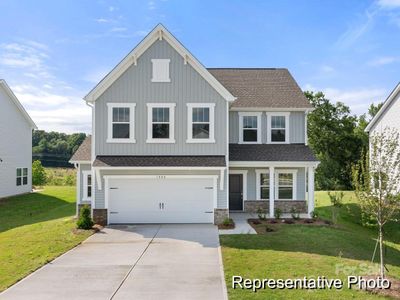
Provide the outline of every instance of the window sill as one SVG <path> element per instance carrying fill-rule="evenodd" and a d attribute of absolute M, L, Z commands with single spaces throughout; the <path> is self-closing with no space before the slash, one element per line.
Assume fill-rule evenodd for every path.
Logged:
<path fill-rule="evenodd" d="M 214 143 L 216 142 L 215 139 L 188 139 L 187 138 L 186 143 Z"/>
<path fill-rule="evenodd" d="M 87 203 L 91 202 L 92 199 L 90 198 L 83 198 L 79 204 L 87 204 L 82 202 L 89 202 Z"/>
<path fill-rule="evenodd" d="M 267 143 L 270 144 L 289 144 L 289 142 L 284 141 L 286 142 L 274 142 L 270 141 L 270 142 Z"/>
<path fill-rule="evenodd" d="M 261 144 L 261 142 L 247 142 L 239 141 L 239 144 Z"/>
<path fill-rule="evenodd" d="M 156 83 L 169 83 L 172 81 L 170 79 L 166 80 L 160 80 L 152 79 L 151 82 Z"/>
<path fill-rule="evenodd" d="M 106 142 L 109 143 L 136 143 L 136 140 L 134 139 L 107 139 Z"/>
<path fill-rule="evenodd" d="M 146 143 L 175 143 L 175 139 L 148 139 L 147 138 Z"/>

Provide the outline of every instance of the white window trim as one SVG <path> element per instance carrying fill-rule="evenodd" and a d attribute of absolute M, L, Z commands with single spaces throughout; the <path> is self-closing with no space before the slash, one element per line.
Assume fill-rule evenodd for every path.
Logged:
<path fill-rule="evenodd" d="M 215 103 L 187 103 L 187 138 L 186 143 L 215 143 L 215 129 L 214 131 L 215 125 Z M 209 130 L 210 130 L 208 139 L 194 139 L 192 135 L 192 129 L 193 121 L 192 119 L 193 115 L 192 110 L 193 112 L 193 108 L 209 108 Z"/>
<path fill-rule="evenodd" d="M 147 133 L 147 138 L 146 143 L 175 143 L 175 138 L 174 134 L 175 130 L 175 111 L 176 103 L 147 103 L 148 116 L 147 120 L 148 124 L 147 125 L 148 128 Z M 170 135 L 168 139 L 156 138 L 152 138 L 152 109 L 154 108 L 168 108 L 170 109 L 169 114 L 169 133 Z"/>
<path fill-rule="evenodd" d="M 151 59 L 152 65 L 152 77 L 151 82 L 171 82 L 170 75 L 170 59 Z M 168 78 L 160 78 L 153 76 L 156 74 L 154 74 L 157 70 L 156 66 L 157 64 L 158 63 L 167 63 L 168 69 Z"/>
<path fill-rule="evenodd" d="M 267 173 L 266 174 L 270 175 L 270 173 L 269 169 L 257 169 L 255 170 L 256 174 L 256 200 L 268 200 L 270 199 L 265 199 L 261 198 L 261 194 L 260 191 L 261 187 L 260 180 L 261 174 Z M 270 189 L 272 188 L 270 187 L 269 187 Z M 269 182 L 268 183 L 269 185 Z"/>
<path fill-rule="evenodd" d="M 22 186 L 30 185 L 29 184 L 29 168 L 25 167 L 17 167 L 16 170 L 15 176 L 16 175 L 15 179 L 15 183 L 17 187 Z M 21 178 L 21 184 L 19 185 L 17 185 L 16 180 L 17 178 Z M 21 176 L 17 176 L 17 170 L 20 169 L 21 169 Z M 25 177 L 23 174 L 23 169 L 27 169 L 27 174 Z M 23 182 L 23 178 L 26 177 L 27 177 L 27 182 L 25 185 Z"/>
<path fill-rule="evenodd" d="M 275 171 L 275 201 L 288 201 L 295 200 L 297 196 L 297 174 L 298 170 L 294 169 L 279 169 Z M 279 199 L 279 174 L 285 174 L 287 173 L 292 174 L 293 176 L 293 184 L 292 186 L 293 190 L 292 199 Z"/>
<path fill-rule="evenodd" d="M 136 143 L 135 136 L 135 111 L 136 103 L 107 103 L 108 111 L 107 134 L 107 138 L 106 142 L 109 143 Z M 130 128 L 129 130 L 130 136 L 128 139 L 118 138 L 113 138 L 112 135 L 113 122 L 112 120 L 113 112 L 113 108 L 118 108 L 120 107 L 125 107 L 130 109 L 130 113 L 129 114 L 130 118 L 129 125 L 130 123 Z"/>
<path fill-rule="evenodd" d="M 94 175 L 93 177 L 92 171 L 82 171 L 83 179 L 83 185 L 82 183 L 83 188 L 82 201 L 91 201 L 91 198 L 93 197 L 88 197 L 87 193 L 88 183 L 88 175 L 90 175 L 92 176 L 91 180 L 92 194 L 93 196 L 94 190 L 93 185 L 94 179 Z"/>
<path fill-rule="evenodd" d="M 261 120 L 262 112 L 240 112 L 238 113 L 239 117 L 239 144 L 260 144 L 263 142 L 261 141 L 262 133 L 261 135 L 262 127 Z M 245 116 L 256 116 L 257 118 L 257 141 L 255 142 L 249 142 L 243 141 L 243 117 Z"/>
<path fill-rule="evenodd" d="M 267 112 L 266 111 L 268 128 L 267 133 L 267 143 L 272 144 L 288 144 L 290 140 L 290 134 L 289 136 L 290 130 L 290 112 Z M 284 116 L 285 118 L 285 141 L 283 142 L 272 142 L 271 139 L 272 124 L 271 120 L 272 120 L 271 116 Z"/>

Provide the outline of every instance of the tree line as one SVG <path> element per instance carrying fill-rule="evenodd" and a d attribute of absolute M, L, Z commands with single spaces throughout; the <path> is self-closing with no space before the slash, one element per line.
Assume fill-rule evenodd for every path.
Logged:
<path fill-rule="evenodd" d="M 68 163 L 69 160 L 73 154 L 78 148 L 86 137 L 86 133 L 78 133 L 68 134 L 56 132 L 48 132 L 41 130 L 37 130 L 33 132 L 32 139 L 32 149 L 33 161 L 37 160 L 41 161 L 42 165 L 48 167 L 71 167 L 72 165 Z"/>

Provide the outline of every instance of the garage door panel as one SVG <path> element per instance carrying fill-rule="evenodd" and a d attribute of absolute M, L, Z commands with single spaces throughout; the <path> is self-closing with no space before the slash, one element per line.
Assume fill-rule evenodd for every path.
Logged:
<path fill-rule="evenodd" d="M 108 206 L 110 223 L 213 223 L 214 192 L 213 179 L 209 178 L 160 178 L 156 179 L 153 177 L 142 179 L 110 179 L 109 184 L 109 195 Z"/>

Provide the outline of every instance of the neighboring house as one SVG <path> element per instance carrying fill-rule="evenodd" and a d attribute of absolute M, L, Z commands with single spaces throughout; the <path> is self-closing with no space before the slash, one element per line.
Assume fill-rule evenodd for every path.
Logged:
<path fill-rule="evenodd" d="M 30 192 L 32 188 L 32 131 L 37 128 L 32 120 L 5 81 L 0 78 L 0 171 L 0 198 Z"/>
<path fill-rule="evenodd" d="M 162 26 L 158 24 L 85 98 L 86 103 L 92 107 L 92 136 L 87 139 L 71 159 L 78 169 L 78 204 L 91 204 L 94 220 L 102 223 L 220 223 L 229 215 L 229 211 L 242 211 L 255 212 L 261 207 L 273 217 L 276 207 L 289 214 L 293 207 L 299 212 L 309 215 L 314 208 L 314 170 L 318 162 L 307 145 L 307 114 L 312 108 L 299 87 L 286 69 L 213 68 L 207 69 Z"/>
<path fill-rule="evenodd" d="M 390 94 L 385 101 L 383 105 L 368 125 L 365 130 L 370 136 L 375 133 L 382 132 L 386 128 L 391 128 L 396 129 L 400 131 L 400 82 Z"/>

